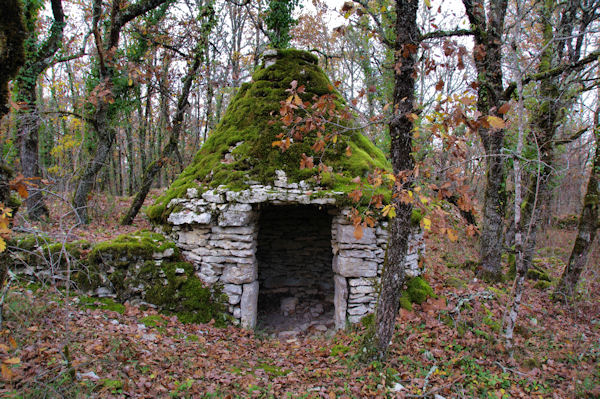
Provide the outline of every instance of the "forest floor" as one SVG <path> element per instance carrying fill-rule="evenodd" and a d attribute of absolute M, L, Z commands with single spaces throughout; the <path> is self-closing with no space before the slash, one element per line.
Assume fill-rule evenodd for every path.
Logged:
<path fill-rule="evenodd" d="M 536 281 L 528 281 L 516 331 L 514 360 L 505 355 L 501 328 L 503 315 L 511 290 L 510 282 L 490 285 L 476 279 L 469 261 L 476 259 L 475 239 L 461 235 L 457 243 L 432 234 L 427 239 L 426 277 L 438 295 L 410 311 L 401 310 L 387 361 L 364 364 L 359 361 L 362 326 L 339 332 L 332 337 L 316 336 L 281 340 L 234 327 L 218 328 L 210 324 L 182 324 L 175 318 L 131 306 L 99 301 L 51 287 L 23 283 L 13 286 L 6 298 L 0 335 L 0 397 L 125 397 L 256 398 L 315 397 L 336 398 L 390 397 L 499 398 L 541 398 L 600 397 L 600 300 L 599 251 L 596 247 L 576 302 L 564 305 L 552 302 L 549 298 L 552 288 L 535 288 Z M 127 198 L 105 199 L 94 204 L 94 221 L 89 227 L 72 229 L 70 238 L 100 241 L 121 233 L 149 227 L 140 216 L 133 227 L 123 228 L 117 225 L 119 213 L 126 208 Z M 554 280 L 559 276 L 572 244 L 575 232 L 548 228 L 541 236 L 536 263 L 548 270 Z M 27 227 L 63 233 L 69 216 L 58 222 Z M 53 215 L 63 215 L 69 210 L 54 204 Z"/>

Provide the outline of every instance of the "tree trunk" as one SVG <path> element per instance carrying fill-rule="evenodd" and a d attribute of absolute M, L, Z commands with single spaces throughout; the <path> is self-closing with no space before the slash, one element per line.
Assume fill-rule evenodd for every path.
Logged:
<path fill-rule="evenodd" d="M 125 137 L 127 149 L 127 153 L 126 157 L 127 161 L 127 176 L 128 174 L 127 183 L 127 195 L 132 196 L 135 189 L 135 160 L 135 156 L 133 142 L 133 134 L 131 126 L 127 125 L 125 128 Z M 140 119 L 140 123 L 142 122 Z"/>
<path fill-rule="evenodd" d="M 474 60 L 478 75 L 478 92 L 477 109 L 484 115 L 488 115 L 492 109 L 499 109 L 502 104 L 501 96 L 503 89 L 502 64 L 502 40 L 507 4 L 507 0 L 502 0 L 490 2 L 489 16 L 486 16 L 486 3 L 482 0 L 462 0 L 470 22 L 475 32 Z M 503 226 L 505 207 L 505 194 L 504 183 L 505 179 L 504 162 L 501 152 L 504 147 L 504 130 L 479 127 L 478 133 L 482 141 L 486 156 L 486 183 L 484 193 L 483 215 L 480 240 L 481 276 L 490 280 L 499 280 L 503 277 L 501 265 Z"/>
<path fill-rule="evenodd" d="M 405 260 L 408 243 L 412 205 L 401 202 L 398 195 L 401 190 L 409 189 L 412 184 L 412 171 L 414 164 L 412 153 L 413 123 L 409 115 L 414 112 L 415 68 L 419 34 L 417 24 L 418 1 L 396 0 L 396 18 L 395 25 L 396 37 L 395 44 L 396 64 L 395 85 L 393 97 L 393 107 L 395 111 L 389 126 L 391 138 L 391 157 L 394 174 L 406 174 L 407 178 L 403 186 L 400 178 L 394 186 L 394 201 L 397 216 L 392 220 L 390 240 L 381 279 L 381 289 L 378 299 L 375 320 L 374 348 L 379 359 L 385 358 L 387 350 L 392 338 L 399 306 L 399 300 L 405 280 Z"/>
<path fill-rule="evenodd" d="M 31 180 L 32 185 L 28 187 L 29 195 L 25 200 L 28 216 L 33 220 L 38 220 L 45 216 L 49 216 L 49 211 L 43 201 L 43 192 L 38 188 L 41 184 L 41 175 L 39 165 L 39 131 L 41 122 L 37 106 L 37 98 L 35 85 L 36 81 L 33 81 L 24 88 L 23 81 L 26 77 L 21 74 L 18 79 L 19 83 L 19 99 L 30 105 L 27 109 L 19 111 L 17 116 L 18 120 L 18 132 L 20 144 L 20 159 L 23 176 Z"/>
<path fill-rule="evenodd" d="M 95 115 L 96 126 L 95 130 L 98 140 L 96 150 L 92 160 L 86 166 L 78 182 L 77 188 L 73 200 L 73 205 L 78 216 L 80 223 L 87 224 L 89 221 L 87 207 L 88 196 L 91 191 L 98 173 L 105 164 L 110 154 L 115 137 L 115 131 L 111 124 L 108 113 L 108 103 L 100 103 Z"/>
<path fill-rule="evenodd" d="M 30 219 L 36 220 L 49 215 L 48 210 L 43 201 L 43 194 L 37 187 L 41 184 L 39 164 L 39 138 L 40 118 L 37 104 L 36 85 L 39 77 L 51 63 L 54 55 L 62 42 L 64 23 L 64 16 L 61 0 L 52 0 L 51 3 L 54 20 L 52 24 L 48 38 L 43 42 L 39 43 L 35 41 L 39 10 L 39 5 L 34 2 L 26 2 L 25 18 L 29 19 L 26 24 L 26 28 L 31 30 L 26 30 L 25 51 L 28 59 L 16 79 L 17 92 L 16 99 L 27 107 L 21 110 L 18 116 L 21 166 L 24 177 L 30 179 L 32 184 L 29 195 L 25 202 Z"/>
<path fill-rule="evenodd" d="M 8 0 L 4 2 L 0 16 L 0 37 L 3 37 L 0 41 L 0 119 L 9 112 L 8 102 L 9 96 L 8 83 L 17 73 L 19 69 L 25 62 L 23 32 L 26 30 L 23 22 L 23 11 L 21 7 L 21 2 L 16 0 Z"/>

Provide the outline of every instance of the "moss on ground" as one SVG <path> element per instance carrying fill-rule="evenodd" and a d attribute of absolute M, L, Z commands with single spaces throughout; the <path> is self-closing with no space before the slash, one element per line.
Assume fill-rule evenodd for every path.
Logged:
<path fill-rule="evenodd" d="M 101 309 L 114 311 L 123 315 L 125 311 L 125 306 L 122 304 L 117 302 L 110 298 L 97 298 L 85 296 L 80 296 L 79 299 L 80 306 L 90 309 Z"/>
<path fill-rule="evenodd" d="M 418 276 L 412 278 L 407 281 L 406 286 L 407 287 L 402 293 L 400 300 L 400 306 L 407 310 L 412 310 L 412 303 L 421 304 L 424 302 L 430 297 L 437 297 L 433 290 L 424 278 Z"/>
<path fill-rule="evenodd" d="M 351 179 L 360 176 L 366 185 L 366 173 L 376 168 L 390 170 L 390 165 L 381 151 L 357 130 L 349 130 L 338 137 L 336 143 L 329 142 L 324 154 L 323 163 L 332 168 L 331 172 L 315 178 L 318 174 L 317 168 L 299 169 L 302 154 L 315 155 L 311 147 L 316 142 L 316 133 L 307 134 L 302 141 L 293 143 L 287 151 L 283 152 L 272 144 L 283 131 L 279 116 L 280 103 L 290 95 L 286 91 L 293 80 L 298 80 L 298 86 L 305 85 L 306 91 L 301 96 L 304 101 L 313 101 L 313 97 L 328 94 L 335 94 L 338 108 L 343 107 L 343 102 L 324 73 L 317 64 L 317 58 L 308 52 L 288 49 L 279 51 L 275 64 L 257 71 L 253 76 L 253 82 L 243 84 L 229 106 L 222 120 L 190 164 L 155 203 L 147 209 L 147 214 L 154 223 L 165 223 L 168 216 L 174 209 L 168 209 L 169 202 L 175 198 L 183 198 L 188 188 L 197 188 L 201 191 L 223 185 L 232 190 L 240 190 L 247 187 L 246 181 L 251 180 L 270 185 L 276 177 L 275 170 L 284 170 L 290 182 L 308 181 L 325 188 L 344 193 L 338 197 L 348 200 L 346 194 L 357 186 Z M 222 162 L 227 153 L 234 158 L 229 162 Z M 346 156 L 346 147 L 351 148 L 352 156 Z"/>
<path fill-rule="evenodd" d="M 533 264 L 528 268 L 526 276 L 528 280 L 539 281 L 544 281 L 550 283 L 552 279 L 547 270 L 538 263 L 543 263 L 538 259 L 534 259 Z M 515 256 L 513 253 L 509 253 L 508 258 L 508 270 L 507 277 L 512 280 L 516 277 L 516 267 Z"/>

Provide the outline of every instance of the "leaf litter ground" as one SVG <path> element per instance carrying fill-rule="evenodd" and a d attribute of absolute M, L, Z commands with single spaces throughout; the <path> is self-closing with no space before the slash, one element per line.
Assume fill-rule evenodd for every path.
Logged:
<path fill-rule="evenodd" d="M 428 237 L 427 277 L 438 296 L 410 311 L 401 310 L 387 363 L 362 364 L 358 361 L 362 326 L 329 337 L 317 336 L 281 341 L 262 334 L 233 327 L 217 328 L 209 324 L 182 324 L 177 319 L 128 305 L 124 307 L 22 282 L 12 288 L 5 303 L 3 328 L 0 332 L 1 396 L 6 397 L 103 397 L 278 398 L 282 397 L 331 398 L 395 397 L 494 398 L 535 398 L 600 397 L 600 308 L 598 299 L 600 284 L 597 267 L 590 267 L 585 276 L 578 301 L 564 306 L 548 299 L 552 288 L 534 289 L 535 281 L 529 282 L 516 332 L 516 351 L 513 361 L 503 351 L 501 327 L 503 313 L 510 294 L 510 283 L 489 285 L 476 279 L 468 261 L 475 258 L 475 241 L 463 236 L 455 244 L 437 236 Z M 542 266 L 556 279 L 563 267 L 573 238 L 573 232 L 549 229 L 542 238 L 538 250 L 537 265 Z M 89 233 L 90 238 L 98 238 L 120 229 L 107 221 L 100 232 Z M 596 247 L 590 265 L 598 265 L 598 251 Z"/>

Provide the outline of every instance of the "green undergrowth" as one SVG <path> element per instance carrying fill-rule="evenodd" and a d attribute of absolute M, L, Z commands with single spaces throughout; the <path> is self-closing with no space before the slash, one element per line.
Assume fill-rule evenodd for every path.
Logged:
<path fill-rule="evenodd" d="M 376 168 L 390 170 L 390 165 L 381 151 L 357 130 L 348 130 L 340 135 L 335 143 L 329 142 L 322 157 L 323 163 L 332 168 L 330 172 L 319 174 L 317 168 L 299 169 L 302 154 L 309 156 L 315 155 L 311 147 L 316 142 L 316 132 L 306 134 L 302 142 L 294 142 L 284 153 L 272 144 L 283 131 L 279 116 L 280 103 L 289 96 L 288 90 L 293 80 L 297 80 L 299 86 L 305 86 L 306 90 L 301 96 L 304 101 L 314 101 L 314 97 L 332 93 L 336 95 L 335 105 L 340 109 L 344 106 L 342 99 L 337 95 L 330 81 L 317 64 L 317 58 L 308 52 L 289 49 L 278 51 L 276 64 L 259 70 L 253 75 L 252 82 L 243 84 L 232 101 L 219 124 L 190 164 L 155 203 L 147 209 L 147 214 L 154 223 L 164 223 L 172 209 L 166 208 L 172 199 L 184 197 L 188 188 L 197 188 L 201 191 L 224 184 L 229 190 L 241 190 L 247 187 L 247 180 L 257 181 L 266 184 L 272 184 L 277 169 L 285 171 L 290 182 L 306 181 L 333 191 L 343 192 L 340 199 L 356 187 L 352 179 L 358 176 L 366 183 L 366 173 Z M 233 161 L 223 162 L 226 154 L 233 156 Z M 347 146 L 352 151 L 351 157 L 346 155 Z M 325 134 L 334 132 L 328 127 Z"/>

